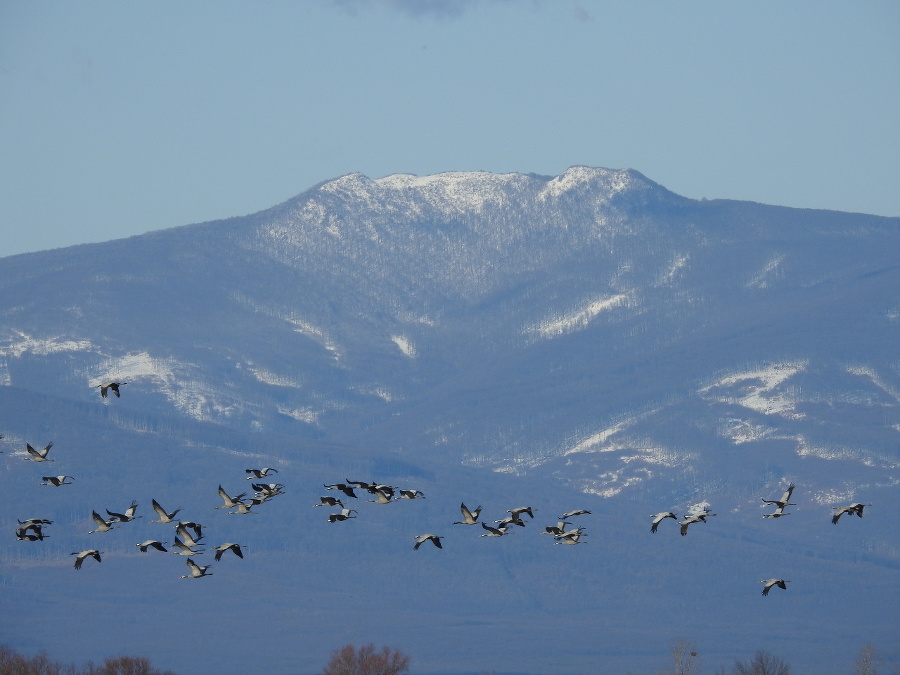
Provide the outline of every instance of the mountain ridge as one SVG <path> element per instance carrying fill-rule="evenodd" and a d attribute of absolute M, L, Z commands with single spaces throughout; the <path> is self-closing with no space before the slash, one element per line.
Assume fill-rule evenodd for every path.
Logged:
<path fill-rule="evenodd" d="M 3 401 L 0 466 L 14 511 L 2 519 L 10 533 L 18 519 L 44 513 L 57 521 L 47 542 L 0 542 L 0 583 L 23 613 L 0 621 L 13 645 L 74 659 L 98 658 L 75 616 L 89 616 L 115 647 L 141 652 L 151 642 L 102 613 L 130 601 L 168 619 L 177 635 L 139 616 L 133 622 L 153 640 L 169 637 L 162 667 L 205 675 L 237 663 L 252 670 L 246 654 L 272 653 L 274 673 L 314 672 L 344 642 L 376 640 L 409 650 L 427 673 L 487 670 L 541 672 L 652 671 L 667 660 L 666 640 L 697 639 L 711 667 L 764 647 L 825 675 L 867 640 L 900 664 L 891 626 L 900 625 L 894 572 L 900 567 L 900 548 L 884 524 L 900 503 L 900 367 L 895 356 L 900 330 L 900 219 L 680 197 L 635 171 L 573 167 L 559 176 L 450 172 L 433 176 L 339 177 L 256 214 L 158 231 L 110 242 L 0 258 L 0 395 Z M 179 582 L 171 559 L 136 554 L 130 531 L 162 538 L 164 529 L 143 522 L 90 536 L 90 510 L 119 509 L 136 499 L 144 510 L 152 496 L 208 524 L 213 536 L 250 544 L 244 566 L 218 564 L 211 580 Z M 361 477 L 422 489 L 429 498 L 391 505 L 356 504 L 358 519 L 331 525 L 314 505 L 325 484 Z M 277 467 L 288 492 L 254 514 L 234 518 L 214 509 L 218 484 L 234 493 L 248 489 L 243 470 L 252 465 Z M 454 525 L 461 502 L 484 505 L 491 521 L 517 505 L 534 505 L 540 520 L 496 542 Z M 555 546 L 535 532 L 576 506 L 590 509 L 588 546 Z M 670 508 L 682 513 L 706 503 L 720 515 L 681 538 L 676 527 L 650 535 L 647 514 Z M 52 442 L 55 470 L 77 476 L 71 488 L 38 487 L 43 466 L 21 461 L 24 444 Z M 230 631 L 236 606 L 257 618 L 222 646 L 198 649 L 191 637 L 194 621 Z M 762 520 L 761 497 L 781 492 L 788 481 L 798 484 L 790 519 Z M 72 572 L 68 553 L 93 544 L 109 549 L 102 565 Z M 497 632 L 467 630 L 473 620 L 524 637 L 514 653 L 496 651 Z M 830 525 L 831 508 L 854 500 L 869 503 L 865 517 Z M 796 584 L 760 603 L 757 580 L 782 573 Z M 773 601 L 800 630 L 785 636 L 765 621 Z M 444 549 L 412 551 L 413 537 L 428 530 L 447 537 Z M 852 614 L 854 629 L 834 640 L 830 611 Z M 69 619 L 54 637 L 44 636 L 44 606 Z M 94 384 L 127 380 L 121 398 L 100 399 Z M 164 600 L 176 594 L 197 603 L 185 614 Z M 48 593 L 39 605 L 29 594 L 36 586 Z M 372 621 L 372 606 L 392 608 Z M 473 651 L 449 649 L 462 639 Z"/>

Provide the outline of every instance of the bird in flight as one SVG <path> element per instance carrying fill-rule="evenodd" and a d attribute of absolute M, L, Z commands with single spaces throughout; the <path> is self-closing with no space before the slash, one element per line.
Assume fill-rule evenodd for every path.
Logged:
<path fill-rule="evenodd" d="M 79 552 L 74 552 L 69 555 L 76 555 L 74 566 L 76 570 L 80 570 L 85 559 L 92 556 L 98 563 L 101 562 L 101 552 L 94 549 L 87 549 Z"/>
<path fill-rule="evenodd" d="M 424 543 L 429 540 L 438 548 L 442 548 L 440 540 L 445 537 L 429 534 L 422 534 L 415 537 L 416 542 L 414 546 L 414 550 L 418 550 L 420 546 Z"/>
<path fill-rule="evenodd" d="M 653 518 L 651 526 L 651 533 L 656 533 L 659 525 L 662 521 L 668 518 L 671 518 L 677 521 L 677 514 L 670 512 L 662 512 L 652 515 L 649 517 Z"/>
<path fill-rule="evenodd" d="M 108 397 L 108 391 L 112 390 L 116 397 L 120 397 L 119 387 L 127 384 L 127 382 L 117 382 L 113 381 L 96 385 L 93 386 L 100 389 L 101 397 L 106 398 Z"/>
<path fill-rule="evenodd" d="M 26 450 L 30 456 L 22 459 L 38 462 L 53 461 L 53 460 L 47 459 L 47 455 L 54 443 L 50 442 L 41 450 L 37 450 L 27 443 L 26 444 Z"/>
<path fill-rule="evenodd" d="M 762 592 L 762 596 L 767 596 L 772 587 L 777 586 L 782 589 L 786 591 L 786 583 L 789 583 L 789 580 L 779 579 L 768 579 L 759 581 L 764 584 Z"/>

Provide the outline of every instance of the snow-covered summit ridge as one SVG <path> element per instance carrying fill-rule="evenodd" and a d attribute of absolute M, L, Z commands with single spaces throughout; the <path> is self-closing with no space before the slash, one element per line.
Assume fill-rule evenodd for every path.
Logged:
<path fill-rule="evenodd" d="M 502 205 L 512 198 L 525 199 L 530 198 L 542 201 L 588 190 L 596 192 L 603 202 L 619 194 L 660 187 L 635 170 L 574 166 L 555 177 L 516 173 L 494 173 L 482 171 L 446 172 L 423 176 L 401 173 L 373 179 L 359 173 L 352 173 L 324 183 L 317 188 L 317 192 L 369 202 L 400 199 L 424 200 L 434 207 L 458 211 L 479 211 L 488 203 Z"/>

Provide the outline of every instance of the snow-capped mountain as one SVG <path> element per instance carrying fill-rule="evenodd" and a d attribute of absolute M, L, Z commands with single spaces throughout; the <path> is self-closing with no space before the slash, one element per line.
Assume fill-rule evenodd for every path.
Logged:
<path fill-rule="evenodd" d="M 252 537 L 263 591 L 228 591 L 265 626 L 270 652 L 308 632 L 308 659 L 279 657 L 273 673 L 312 672 L 345 642 L 387 641 L 410 652 L 417 672 L 515 671 L 534 672 L 650 671 L 664 667 L 668 642 L 682 637 L 701 643 L 710 669 L 758 648 L 785 651 L 801 671 L 827 674 L 868 640 L 900 664 L 897 603 L 900 544 L 888 527 L 900 480 L 900 219 L 680 197 L 634 171 L 575 167 L 558 176 L 475 173 L 341 177 L 252 216 L 155 232 L 128 239 L 0 259 L 0 371 L 5 488 L 18 506 L 7 514 L 7 530 L 36 510 L 55 510 L 59 544 L 10 541 L 0 549 L 0 578 L 17 599 L 45 575 L 62 595 L 91 612 L 90 599 L 74 589 L 67 547 L 110 540 L 112 551 L 93 578 L 112 576 L 114 592 L 165 613 L 159 599 L 131 586 L 140 564 L 163 594 L 173 584 L 119 532 L 87 536 L 91 510 L 116 510 L 166 494 L 236 537 Z M 375 525 L 365 523 L 375 505 L 346 526 L 375 538 L 362 551 L 339 537 L 313 506 L 324 484 L 346 479 L 417 482 L 429 499 L 383 507 L 393 511 Z M 218 483 L 245 489 L 242 467 L 275 465 L 294 502 L 263 534 L 212 510 Z M 777 550 L 796 577 L 792 612 L 815 612 L 814 625 L 799 636 L 760 628 L 740 633 L 717 624 L 741 612 L 748 622 L 763 616 L 755 584 Z M 519 532 L 515 542 L 484 540 L 455 525 L 460 500 L 502 512 L 528 500 L 546 521 Z M 648 513 L 706 504 L 719 513 L 694 536 L 648 538 Z M 569 508 L 588 505 L 592 545 L 556 548 L 533 534 Z M 73 628 L 55 643 L 27 637 L 24 628 L 60 602 L 50 599 L 15 626 L 0 624 L 12 643 L 98 658 L 97 650 L 70 648 L 82 628 Z M 202 674 L 213 658 L 233 658 L 240 639 L 200 665 L 186 645 L 164 662 L 140 640 L 109 624 L 118 638 L 172 670 Z M 24 464 L 24 443 L 42 446 L 53 439 L 58 471 L 77 476 L 72 488 L 37 487 L 43 465 Z M 821 604 L 859 608 L 858 631 L 836 643 L 811 633 L 832 627 Z M 760 498 L 780 494 L 788 481 L 798 484 L 793 518 L 763 520 Z M 412 538 L 425 525 L 453 531 L 440 559 L 423 549 L 410 561 Z M 481 624 L 534 637 L 515 654 L 491 652 L 498 636 L 472 629 Z M 368 627 L 363 608 L 345 604 L 374 590 L 393 610 Z M 831 526 L 831 507 L 857 501 L 871 504 L 864 518 Z M 313 630 L 281 600 L 302 578 L 303 615 L 321 620 Z M 228 574 L 223 563 L 216 579 L 181 582 L 197 602 Z M 592 612 L 618 602 L 626 615 L 614 628 Z M 457 588 L 452 598 L 427 578 L 433 563 Z M 94 384 L 123 380 L 122 398 L 101 399 Z M 454 570 L 454 548 L 465 550 L 477 582 Z M 373 562 L 375 541 L 399 536 L 399 548 Z M 869 586 L 821 589 L 847 573 Z M 607 629 L 609 640 L 597 647 L 584 644 L 589 631 Z M 509 604 L 484 597 L 491 583 L 503 584 Z M 450 650 L 441 635 L 466 634 L 466 649 Z M 226 626 L 224 617 L 192 608 L 188 616 Z M 334 585 L 327 580 L 342 564 L 353 578 Z M 555 646 L 549 653 L 539 645 L 545 632 Z M 541 590 L 548 574 L 567 576 Z M 511 625 L 531 615 L 527 630 Z"/>

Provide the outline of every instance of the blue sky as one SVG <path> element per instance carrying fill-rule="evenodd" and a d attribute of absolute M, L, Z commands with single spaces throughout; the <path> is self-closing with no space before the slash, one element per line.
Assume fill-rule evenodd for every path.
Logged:
<path fill-rule="evenodd" d="M 883 1 L 860 3 L 805 0 L 790 2 L 527 0 L 326 0 L 250 2 L 194 1 L 52 3 L 0 1 L 0 256 L 129 236 L 153 230 L 256 212 L 289 198 L 322 181 L 357 170 L 375 178 L 393 173 L 425 174 L 463 170 L 557 174 L 574 164 L 635 169 L 679 194 L 900 216 L 900 3 Z"/>

